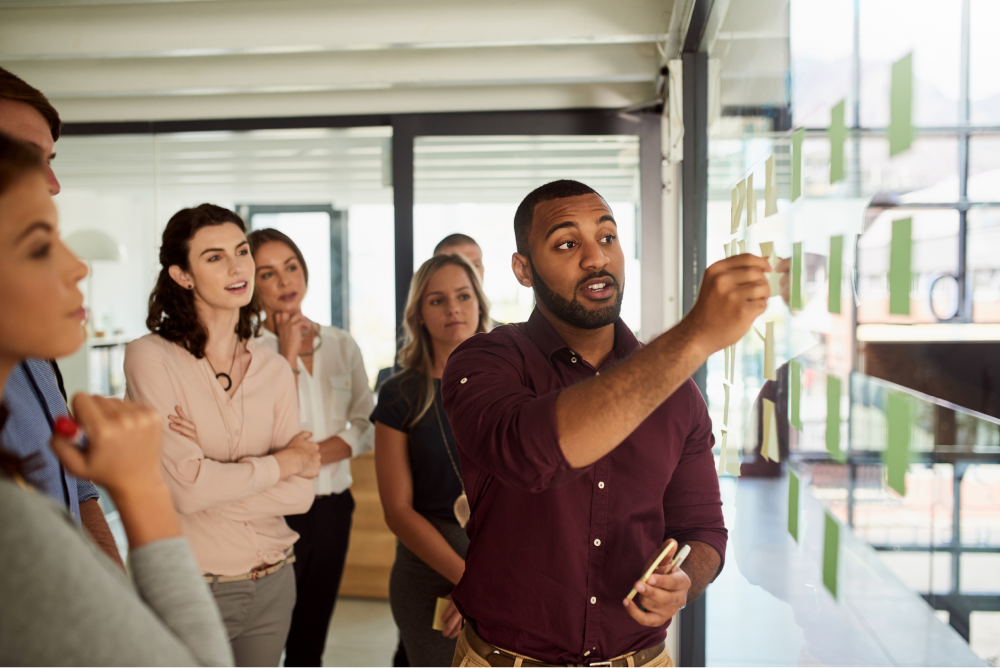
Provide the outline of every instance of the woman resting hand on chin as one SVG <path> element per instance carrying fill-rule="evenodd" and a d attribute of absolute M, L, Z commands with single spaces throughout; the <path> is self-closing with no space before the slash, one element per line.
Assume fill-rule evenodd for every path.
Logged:
<path fill-rule="evenodd" d="M 425 262 L 414 274 L 404 315 L 405 339 L 397 360 L 403 370 L 383 383 L 374 414 L 378 487 L 387 523 L 399 540 L 390 580 L 390 604 L 410 666 L 451 665 L 462 618 L 451 602 L 443 612 L 443 631 L 432 629 L 438 599 L 447 599 L 464 572 L 468 538 L 463 528 L 468 518 L 468 504 L 461 479 L 458 450 L 441 403 L 440 380 L 450 354 L 464 341 L 478 333 L 488 331 L 489 306 L 476 271 L 462 254 L 440 254 Z"/>
<path fill-rule="evenodd" d="M 53 437 L 52 447 L 66 469 L 75 476 L 95 482 L 107 490 L 118 509 L 128 538 L 133 582 L 86 538 L 61 506 L 28 488 L 20 474 L 32 464 L 0 452 L 0 587 L 5 604 L 0 607 L 0 665 L 231 665 L 232 657 L 220 615 L 202 579 L 187 541 L 183 539 L 160 468 L 161 425 L 159 416 L 146 407 L 78 393 L 73 399 L 73 413 L 89 438 L 83 450 L 62 436 Z M 14 367 L 27 358 L 57 359 L 74 353 L 85 341 L 83 297 L 76 284 L 86 275 L 86 267 L 61 243 L 57 212 L 46 185 L 44 164 L 36 149 L 0 134 L 0 283 L 0 388 Z M 7 409 L 0 407 L 0 430 Z"/>
<path fill-rule="evenodd" d="M 234 212 L 208 203 L 176 213 L 165 227 L 159 259 L 162 268 L 150 299 L 147 325 L 153 333 L 132 342 L 125 352 L 125 372 L 129 399 L 154 408 L 164 419 L 162 464 L 183 532 L 189 540 L 227 626 L 237 665 L 278 665 L 289 628 L 295 597 L 292 548 L 299 536 L 287 526 L 284 516 L 305 513 L 313 502 L 313 479 L 320 472 L 319 448 L 301 428 L 293 374 L 285 360 L 258 341 L 259 322 L 251 303 L 255 270 L 242 220 Z"/>
<path fill-rule="evenodd" d="M 349 488 L 352 482 L 349 459 L 372 450 L 374 431 L 368 417 L 375 406 L 359 348 L 347 331 L 310 322 L 300 311 L 308 286 L 309 269 L 298 246 L 282 232 L 270 228 L 253 231 L 248 237 L 256 266 L 254 302 L 266 315 L 261 343 L 283 356 L 296 376 L 302 425 L 318 443 L 322 465 L 315 483 L 315 500 L 308 514 L 286 517 L 289 526 L 300 534 L 295 565 L 297 598 L 287 643 L 285 665 L 292 666 L 320 665 L 344 567 L 355 503 Z"/>

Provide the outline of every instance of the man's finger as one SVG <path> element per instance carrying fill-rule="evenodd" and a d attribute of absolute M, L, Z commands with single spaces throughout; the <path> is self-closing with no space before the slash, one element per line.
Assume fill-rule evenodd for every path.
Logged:
<path fill-rule="evenodd" d="M 644 611 L 639 608 L 639 603 L 625 599 L 623 603 L 628 614 L 636 621 L 643 626 L 653 627 L 661 626 L 668 621 L 658 614 Z"/>

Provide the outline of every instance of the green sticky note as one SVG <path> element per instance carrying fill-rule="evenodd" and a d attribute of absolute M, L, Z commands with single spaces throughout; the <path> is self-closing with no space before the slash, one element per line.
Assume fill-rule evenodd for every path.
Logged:
<path fill-rule="evenodd" d="M 893 156 L 910 148 L 913 136 L 912 121 L 912 52 L 892 65 L 890 96 L 890 121 L 888 130 L 889 140 L 889 155 Z"/>
<path fill-rule="evenodd" d="M 839 542 L 839 524 L 830 514 L 826 512 L 825 519 L 823 561 L 823 583 L 835 598 L 837 597 L 837 581 Z"/>
<path fill-rule="evenodd" d="M 843 246 L 843 236 L 835 236 L 830 238 L 829 271 L 828 311 L 831 313 L 841 313 L 841 281 Z"/>
<path fill-rule="evenodd" d="M 902 496 L 906 496 L 906 484 L 905 477 L 909 464 L 911 417 L 911 402 L 909 397 L 901 392 L 893 391 L 889 393 L 886 409 L 887 427 L 887 447 L 883 456 L 883 462 L 886 468 L 888 485 Z"/>
<path fill-rule="evenodd" d="M 906 218 L 892 221 L 892 234 L 889 269 L 889 291 L 890 295 L 889 312 L 894 315 L 910 315 L 912 233 L 912 218 Z"/>
<path fill-rule="evenodd" d="M 791 138 L 792 144 L 791 183 L 791 201 L 797 200 L 801 195 L 802 173 L 802 145 L 805 133 L 805 129 L 801 128 L 793 133 Z"/>
<path fill-rule="evenodd" d="M 830 142 L 830 184 L 844 180 L 844 152 L 846 137 L 845 114 L 845 101 L 842 100 L 831 109 L 831 119 L 828 133 Z"/>
<path fill-rule="evenodd" d="M 799 504 L 799 477 L 789 468 L 788 516 L 788 530 L 791 536 L 798 542 Z"/>
<path fill-rule="evenodd" d="M 801 383 L 802 370 L 801 365 L 798 361 L 793 359 L 789 363 L 790 399 L 789 413 L 791 426 L 801 431 L 803 429 L 800 416 L 800 405 Z"/>
<path fill-rule="evenodd" d="M 793 253 L 790 280 L 791 278 L 790 298 L 789 305 L 791 310 L 800 310 L 803 308 L 801 287 L 802 283 L 801 277 L 802 273 L 802 244 L 799 242 L 793 244 Z"/>
<path fill-rule="evenodd" d="M 841 379 L 829 373 L 827 379 L 827 409 L 826 432 L 826 442 L 827 450 L 831 457 L 838 461 L 846 461 L 846 457 L 840 446 L 840 429 L 841 419 L 840 414 L 841 392 Z"/>

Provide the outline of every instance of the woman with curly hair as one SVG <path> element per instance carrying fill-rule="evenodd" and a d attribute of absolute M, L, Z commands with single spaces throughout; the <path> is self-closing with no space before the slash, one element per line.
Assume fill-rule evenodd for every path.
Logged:
<path fill-rule="evenodd" d="M 319 473 L 320 453 L 309 432 L 301 432 L 295 382 L 290 366 L 276 353 L 256 341 L 260 325 L 250 304 L 254 285 L 254 267 L 243 222 L 234 212 L 208 203 L 176 213 L 166 225 L 159 257 L 161 270 L 149 302 L 147 325 L 152 333 L 129 344 L 124 361 L 128 398 L 154 408 L 164 419 L 162 465 L 180 522 L 226 623 L 237 665 L 278 665 L 289 628 L 295 597 L 293 546 L 299 536 L 287 526 L 284 516 L 308 512 L 314 498 L 312 480 Z"/>

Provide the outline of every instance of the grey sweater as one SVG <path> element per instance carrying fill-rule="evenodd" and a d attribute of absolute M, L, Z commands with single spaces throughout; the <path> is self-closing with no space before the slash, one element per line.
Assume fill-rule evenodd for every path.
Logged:
<path fill-rule="evenodd" d="M 84 536 L 61 506 L 43 495 L 24 490 L 6 478 L 0 477 L 0 665 L 75 665 L 92 666 L 197 665 L 232 666 L 233 658 L 220 614 L 184 537 L 153 542 L 131 552 L 130 559 L 135 589 L 124 574 Z"/>

